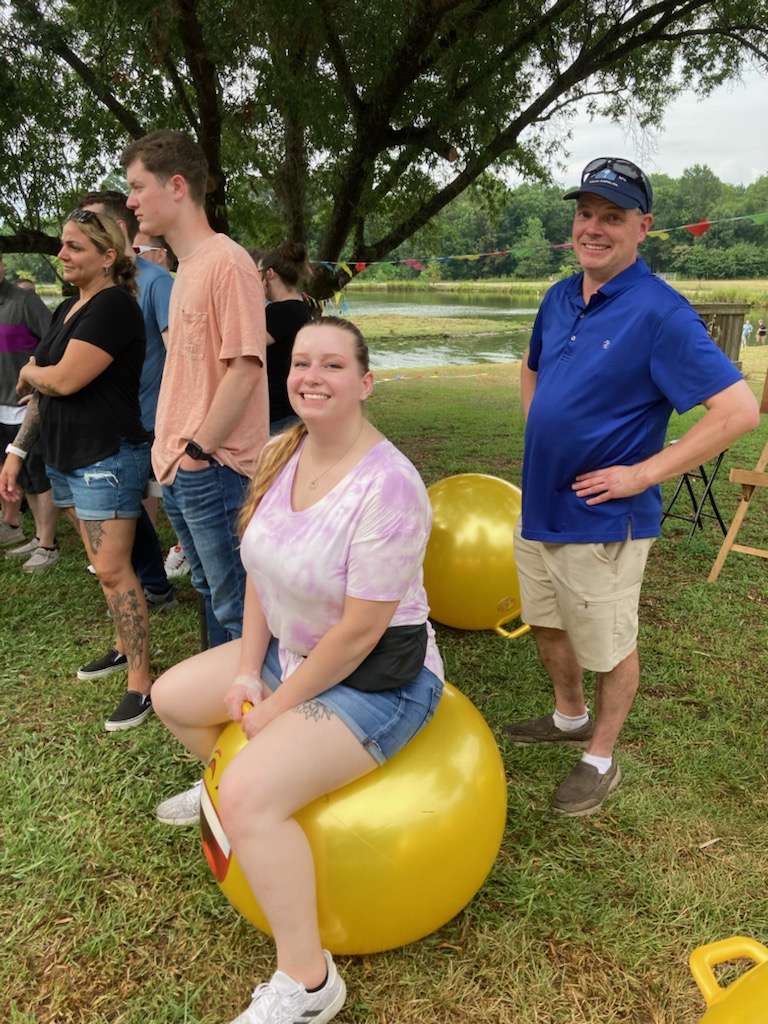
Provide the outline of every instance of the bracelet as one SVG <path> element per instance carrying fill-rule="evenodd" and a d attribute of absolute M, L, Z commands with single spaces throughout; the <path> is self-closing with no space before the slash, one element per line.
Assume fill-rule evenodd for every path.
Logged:
<path fill-rule="evenodd" d="M 22 461 L 26 459 L 28 453 L 24 450 L 17 446 L 9 442 L 5 449 L 5 454 L 11 454 L 15 455 L 21 459 Z"/>

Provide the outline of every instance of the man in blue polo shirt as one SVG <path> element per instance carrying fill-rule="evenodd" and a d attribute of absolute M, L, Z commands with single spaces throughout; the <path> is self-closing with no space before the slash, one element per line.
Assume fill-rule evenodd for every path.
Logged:
<path fill-rule="evenodd" d="M 661 483 L 711 458 L 760 422 L 756 400 L 733 363 L 716 347 L 690 303 L 650 272 L 637 253 L 652 224 L 652 188 L 640 168 L 620 158 L 598 158 L 585 166 L 580 186 L 563 196 L 577 201 L 571 238 L 582 272 L 552 286 L 543 300 L 522 366 L 521 393 L 526 420 L 522 516 L 516 546 L 523 619 L 533 627 L 541 659 L 555 687 L 555 713 L 506 726 L 505 733 L 515 743 L 548 742 L 586 746 L 586 752 L 556 791 L 552 805 L 560 814 L 583 815 L 596 811 L 622 778 L 612 751 L 638 689 L 637 616 L 640 589 L 649 548 L 661 529 Z M 674 446 L 663 447 L 671 410 L 681 413 L 701 403 L 707 412 Z M 597 672 L 596 714 L 593 722 L 585 703 L 582 680 L 584 669 Z"/>

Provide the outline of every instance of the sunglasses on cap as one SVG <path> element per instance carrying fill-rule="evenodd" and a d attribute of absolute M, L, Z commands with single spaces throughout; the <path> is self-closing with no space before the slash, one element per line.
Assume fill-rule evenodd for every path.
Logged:
<path fill-rule="evenodd" d="M 137 255 L 142 255 L 147 252 L 156 251 L 163 252 L 166 250 L 162 247 L 143 244 L 141 245 L 133 245 L 132 248 L 133 252 Z"/>
<path fill-rule="evenodd" d="M 619 158 L 610 158 L 606 157 L 593 160 L 586 165 L 582 172 L 581 181 L 582 186 L 595 174 L 602 170 L 607 169 L 620 175 L 639 186 L 645 197 L 648 211 L 652 208 L 653 192 L 649 179 L 641 169 L 629 161 Z"/>
<path fill-rule="evenodd" d="M 97 214 L 90 210 L 77 208 L 70 213 L 67 218 L 68 221 L 73 221 L 77 223 L 88 223 L 95 222 L 101 231 L 106 233 L 104 226 Z"/>

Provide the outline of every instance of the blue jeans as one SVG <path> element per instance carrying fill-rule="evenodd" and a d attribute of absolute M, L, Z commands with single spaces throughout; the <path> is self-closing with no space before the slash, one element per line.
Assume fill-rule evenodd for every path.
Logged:
<path fill-rule="evenodd" d="M 46 472 L 52 486 L 54 504 L 60 508 L 73 508 L 81 521 L 104 521 L 117 518 L 124 519 L 138 518 L 141 513 L 143 496 L 150 469 L 150 447 L 148 443 L 132 444 L 121 442 L 118 451 L 90 465 L 75 469 L 70 472 L 62 472 L 46 464 Z"/>
<path fill-rule="evenodd" d="M 137 576 L 145 590 L 157 595 L 166 594 L 171 588 L 165 571 L 163 554 L 157 534 L 149 516 L 143 506 L 138 519 L 131 556 L 132 564 Z"/>
<path fill-rule="evenodd" d="M 245 583 L 245 572 L 240 558 L 237 525 L 238 514 L 246 496 L 249 480 L 225 466 L 217 464 L 198 472 L 179 469 L 172 484 L 163 486 L 164 508 L 191 567 L 191 579 L 194 587 L 203 596 L 209 647 L 213 647 L 241 637 Z"/>
<path fill-rule="evenodd" d="M 444 682 L 423 666 L 415 679 L 405 686 L 389 690 L 374 692 L 364 692 L 340 682 L 313 698 L 342 720 L 377 763 L 382 764 L 406 745 L 432 718 L 443 692 Z M 278 640 L 272 637 L 261 670 L 261 679 L 273 692 L 282 682 Z"/>

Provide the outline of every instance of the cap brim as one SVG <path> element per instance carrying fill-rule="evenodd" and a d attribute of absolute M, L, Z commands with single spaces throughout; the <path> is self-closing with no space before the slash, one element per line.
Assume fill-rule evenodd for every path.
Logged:
<path fill-rule="evenodd" d="M 609 201 L 614 205 L 624 209 L 636 209 L 641 208 L 639 203 L 634 199 L 626 196 L 608 187 L 601 186 L 596 184 L 581 188 L 573 189 L 563 195 L 563 200 L 570 200 L 577 199 L 583 194 L 594 194 Z"/>

